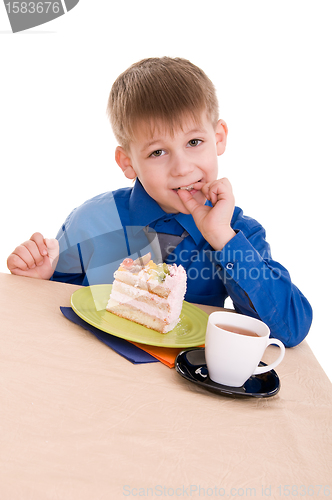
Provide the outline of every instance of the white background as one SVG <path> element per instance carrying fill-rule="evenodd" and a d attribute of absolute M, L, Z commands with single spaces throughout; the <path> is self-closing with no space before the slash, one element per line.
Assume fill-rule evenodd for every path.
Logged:
<path fill-rule="evenodd" d="M 0 47 L 1 59 L 0 102 L 1 221 L 0 272 L 7 272 L 6 259 L 14 248 L 38 230 L 48 237 L 54 237 L 65 218 L 73 208 L 96 194 L 129 185 L 114 161 L 115 141 L 105 113 L 110 88 L 116 77 L 132 63 L 146 57 L 167 55 L 185 57 L 202 68 L 216 85 L 220 102 L 220 115 L 229 125 L 229 137 L 227 151 L 220 159 L 220 176 L 228 176 L 233 186 L 237 204 L 266 228 L 274 259 L 280 261 L 289 271 L 294 282 L 309 299 L 314 309 L 314 322 L 307 341 L 332 381 L 330 296 L 331 270 L 330 200 L 332 116 L 331 52 L 331 1 L 253 0 L 219 1 L 170 0 L 166 2 L 129 0 L 117 3 L 107 0 L 81 0 L 73 10 L 52 22 L 21 33 L 12 34 L 4 5 L 0 4 Z"/>

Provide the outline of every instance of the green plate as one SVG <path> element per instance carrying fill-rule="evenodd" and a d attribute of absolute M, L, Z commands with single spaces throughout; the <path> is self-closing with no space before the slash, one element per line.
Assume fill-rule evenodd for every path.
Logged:
<path fill-rule="evenodd" d="M 200 309 L 187 302 L 184 302 L 178 325 L 170 332 L 163 334 L 135 323 L 126 319 L 121 318 L 107 311 L 106 306 L 110 296 L 112 285 L 95 285 L 88 287 L 84 287 L 74 292 L 71 298 L 71 305 L 74 312 L 86 322 L 103 331 L 118 337 L 131 341 L 149 345 L 174 348 L 186 348 L 198 346 L 204 344 L 208 315 Z"/>

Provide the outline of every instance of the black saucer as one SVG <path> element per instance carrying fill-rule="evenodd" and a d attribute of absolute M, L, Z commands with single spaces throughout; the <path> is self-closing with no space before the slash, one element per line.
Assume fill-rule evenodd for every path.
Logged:
<path fill-rule="evenodd" d="M 238 397 L 253 397 L 257 398 L 270 397 L 276 395 L 280 388 L 280 383 L 278 375 L 274 370 L 258 375 L 253 375 L 246 381 L 242 387 L 232 387 L 219 384 L 211 380 L 208 375 L 208 371 L 205 358 L 205 348 L 197 348 L 183 351 L 179 353 L 175 361 L 175 368 L 179 374 L 188 380 L 195 383 L 208 390 L 216 393 Z M 267 366 L 262 361 L 259 366 Z"/>

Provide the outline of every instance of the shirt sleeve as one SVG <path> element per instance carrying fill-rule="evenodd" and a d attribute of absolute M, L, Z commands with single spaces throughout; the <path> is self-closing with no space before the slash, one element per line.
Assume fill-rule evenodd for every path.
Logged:
<path fill-rule="evenodd" d="M 272 259 L 269 245 L 266 241 L 264 228 L 254 220 L 244 216 L 239 208 L 232 226 L 236 234 L 221 251 L 215 251 L 211 256 L 221 275 L 225 287 L 233 302 L 236 311 L 260 319 L 270 327 L 271 337 L 280 339 L 287 347 L 292 347 L 300 343 L 308 333 L 312 320 L 312 310 L 308 301 L 293 283 L 287 270 L 280 264 Z"/>
<path fill-rule="evenodd" d="M 59 231 L 56 237 L 59 243 L 59 260 L 56 268 L 51 280 L 61 282 L 79 285 L 83 285 L 85 277 L 85 272 L 83 263 L 81 250 L 79 241 L 72 244 L 70 243 L 66 226 L 67 222 L 72 217 L 70 215 Z"/>
<path fill-rule="evenodd" d="M 60 251 L 59 259 L 52 280 L 57 281 L 87 286 L 85 285 L 103 283 L 112 277 L 118 260 L 127 252 L 127 248 L 125 236 L 115 199 L 112 192 L 106 192 L 85 202 L 71 212 L 60 229 L 56 237 L 59 243 Z"/>

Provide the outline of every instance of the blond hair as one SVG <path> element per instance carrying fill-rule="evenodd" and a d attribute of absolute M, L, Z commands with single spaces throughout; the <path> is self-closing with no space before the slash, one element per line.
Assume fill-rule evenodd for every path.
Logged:
<path fill-rule="evenodd" d="M 171 133 L 182 124 L 182 122 L 188 115 L 198 122 L 204 110 L 214 126 L 218 120 L 218 103 L 214 86 L 211 81 L 202 70 L 186 59 L 178 58 L 163 57 L 144 59 L 132 65 L 117 78 L 112 87 L 108 101 L 107 112 L 110 119 L 114 134 L 119 144 L 125 148 L 129 147 L 130 142 L 135 139 L 135 128 L 139 122 L 145 122 L 151 127 L 157 122 L 163 124 Z"/>

